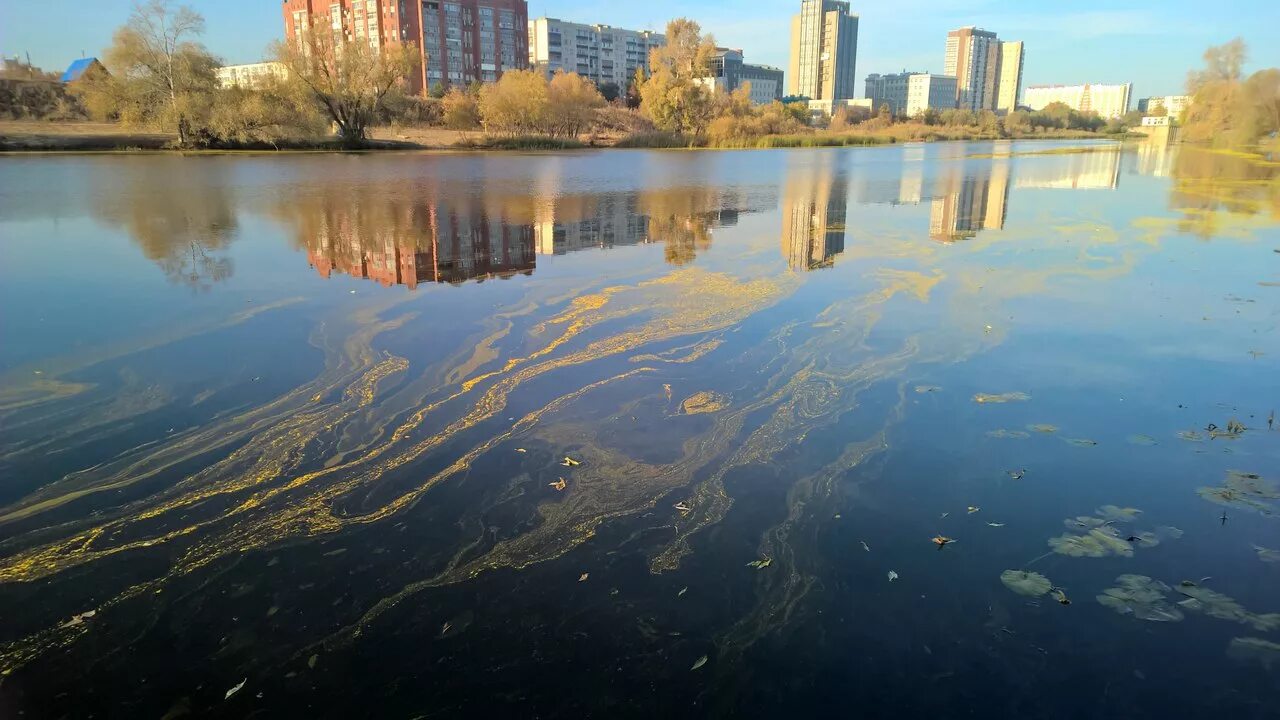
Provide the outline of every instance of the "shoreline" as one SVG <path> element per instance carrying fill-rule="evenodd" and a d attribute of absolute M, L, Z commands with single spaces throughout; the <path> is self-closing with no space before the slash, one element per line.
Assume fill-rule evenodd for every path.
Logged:
<path fill-rule="evenodd" d="M 421 132 L 439 139 L 449 136 L 458 138 L 452 143 L 418 142 L 389 128 L 378 128 L 365 147 L 349 148 L 334 140 L 301 143 L 257 144 L 238 147 L 184 149 L 171 147 L 175 137 L 162 133 L 133 132 L 118 126 L 101 125 L 86 132 L 84 126 L 45 126 L 39 123 L 22 123 L 13 131 L 0 122 L 0 155 L 65 154 L 232 154 L 403 153 L 494 153 L 661 149 L 670 150 L 738 150 L 837 147 L 879 147 L 913 143 L 1027 141 L 1101 141 L 1120 142 L 1139 139 L 1145 136 L 1072 133 L 1010 137 L 949 137 L 943 128 L 933 138 L 905 139 L 886 133 L 798 136 L 764 136 L 726 145 L 649 147 L 627 145 L 625 136 L 594 139 L 587 142 L 558 140 L 550 138 L 497 138 L 430 128 Z M 397 135 L 395 140 L 384 136 L 393 133 Z"/>

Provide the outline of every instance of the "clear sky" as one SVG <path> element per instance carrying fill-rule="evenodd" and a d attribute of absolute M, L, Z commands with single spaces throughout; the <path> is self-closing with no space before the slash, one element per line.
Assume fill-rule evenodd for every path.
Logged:
<path fill-rule="evenodd" d="M 1074 0 L 1050 3 L 1034 0 L 854 0 L 852 9 L 861 16 L 857 62 L 857 76 L 906 70 L 941 72 L 946 30 L 973 24 L 998 33 L 1002 39 L 1026 41 L 1024 85 L 1090 82 L 1134 82 L 1136 97 L 1180 93 L 1187 70 L 1198 65 L 1204 48 L 1243 35 L 1251 48 L 1250 68 L 1280 66 L 1280 3 L 1275 0 L 1144 0 Z M 640 29 L 661 29 L 669 18 L 684 15 L 698 21 L 720 44 L 743 49 L 749 61 L 787 67 L 790 17 L 799 8 L 799 0 L 530 0 L 530 15 Z M 60 70 L 83 52 L 93 56 L 110 42 L 111 31 L 127 18 L 133 0 L 0 0 L 0 51 L 6 55 L 29 53 L 35 65 Z M 279 38 L 283 30 L 279 0 L 188 0 L 207 19 L 206 45 L 230 64 L 260 60 L 268 43 Z"/>

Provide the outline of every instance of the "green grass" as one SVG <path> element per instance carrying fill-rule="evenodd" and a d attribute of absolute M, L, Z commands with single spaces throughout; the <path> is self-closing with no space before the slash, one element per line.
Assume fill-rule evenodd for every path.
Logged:
<path fill-rule="evenodd" d="M 651 149 L 684 148 L 695 147 L 696 143 L 690 139 L 677 133 L 670 133 L 657 131 L 633 133 L 615 143 L 614 147 L 626 149 L 637 149 L 646 148 Z"/>

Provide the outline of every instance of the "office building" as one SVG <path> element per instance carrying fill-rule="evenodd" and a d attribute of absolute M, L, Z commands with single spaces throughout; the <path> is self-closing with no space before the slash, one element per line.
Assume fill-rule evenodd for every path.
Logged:
<path fill-rule="evenodd" d="M 997 84 L 996 111 L 1005 114 L 1017 109 L 1021 94 L 1023 78 L 1023 65 L 1025 57 L 1024 42 L 1020 41 L 1000 42 L 1000 62 L 997 72 Z"/>
<path fill-rule="evenodd" d="M 817 101 L 840 101 L 854 98 L 856 94 L 856 65 L 858 17 L 850 12 L 850 2 L 834 0 L 802 0 L 800 13 L 792 19 L 790 62 L 787 74 L 787 95 L 803 97 Z"/>
<path fill-rule="evenodd" d="M 1173 96 L 1155 96 L 1138 100 L 1137 109 L 1146 115 L 1157 114 L 1161 108 L 1166 115 L 1177 118 L 1184 112 L 1191 102 L 1191 97 L 1183 95 Z"/>
<path fill-rule="evenodd" d="M 505 70 L 526 68 L 528 64 L 527 33 L 527 0 L 424 0 L 407 3 L 402 0 L 283 0 L 283 11 L 287 41 L 294 42 L 310 32 L 330 32 L 337 42 L 366 42 L 375 49 L 407 46 L 417 51 L 419 63 L 407 81 L 413 93 L 423 93 L 432 87 L 496 81 Z"/>
<path fill-rule="evenodd" d="M 783 70 L 774 67 L 744 63 L 743 51 L 723 48 L 719 48 L 709 63 L 709 75 L 701 79 L 703 84 L 719 91 L 732 92 L 749 83 L 750 87 L 750 99 L 753 104 L 767 104 L 783 98 Z"/>
<path fill-rule="evenodd" d="M 549 78 L 557 71 L 575 72 L 601 85 L 612 83 L 624 90 L 632 81 L 638 68 L 647 70 L 650 51 L 667 43 L 664 35 L 652 32 L 628 30 L 598 24 L 594 25 L 568 22 L 552 18 L 543 17 L 528 21 L 528 58 L 530 67 L 540 70 Z"/>
<path fill-rule="evenodd" d="M 288 78 L 288 70 L 286 66 L 278 62 L 271 61 L 249 64 L 224 66 L 216 69 L 216 75 L 221 86 L 225 88 L 235 87 L 250 88 L 260 88 L 266 85 Z"/>
<path fill-rule="evenodd" d="M 926 73 L 904 73 L 884 75 L 875 74 L 869 75 L 866 80 L 865 96 L 871 101 L 873 114 L 886 104 L 894 115 L 914 117 L 928 109 L 941 110 L 954 109 L 957 83 L 956 77 Z"/>
<path fill-rule="evenodd" d="M 1132 84 L 1085 84 L 1068 86 L 1057 85 L 1051 86 L 1034 86 L 1026 89 L 1023 104 L 1038 112 L 1054 102 L 1060 102 L 1081 113 L 1094 112 L 1104 119 L 1119 118 L 1125 115 L 1129 110 Z"/>

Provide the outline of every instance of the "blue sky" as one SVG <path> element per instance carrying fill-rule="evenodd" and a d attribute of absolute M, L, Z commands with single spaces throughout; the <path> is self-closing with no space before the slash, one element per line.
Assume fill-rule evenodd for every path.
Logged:
<path fill-rule="evenodd" d="M 1280 4 L 1272 0 L 1229 0 L 1212 4 L 1182 0 L 1136 2 L 1088 0 L 1049 4 L 1035 0 L 856 0 L 852 7 L 861 17 L 857 74 L 919 70 L 941 71 L 946 30 L 965 25 L 977 25 L 998 33 L 1003 38 L 1028 43 L 1024 84 L 1133 81 L 1136 97 L 1179 93 L 1187 70 L 1198 65 L 1204 48 L 1241 35 L 1250 43 L 1250 68 L 1280 66 L 1280 46 L 1274 31 L 1280 24 Z M 789 38 L 789 18 L 799 6 L 798 0 L 530 0 L 530 15 L 643 29 L 660 29 L 669 18 L 682 15 L 695 19 L 723 45 L 742 48 L 750 61 L 786 67 Z M 59 70 L 83 52 L 93 56 L 109 43 L 112 30 L 126 19 L 133 0 L 0 0 L 0 51 L 7 55 L 29 52 L 36 65 Z M 259 60 L 267 44 L 282 34 L 279 0 L 188 0 L 208 21 L 207 46 L 231 63 Z"/>

